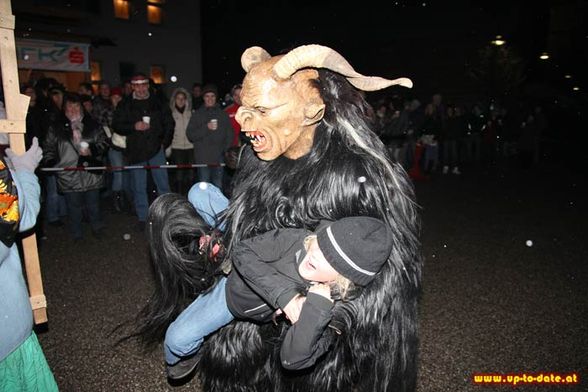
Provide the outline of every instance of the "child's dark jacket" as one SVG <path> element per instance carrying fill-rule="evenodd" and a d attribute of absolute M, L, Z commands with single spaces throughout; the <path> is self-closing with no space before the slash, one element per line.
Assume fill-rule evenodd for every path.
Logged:
<path fill-rule="evenodd" d="M 262 322 L 268 322 L 277 308 L 283 309 L 296 295 L 306 293 L 311 284 L 299 275 L 298 266 L 305 256 L 304 238 L 313 233 L 305 229 L 289 229 L 274 230 L 240 242 L 234 249 L 232 262 L 235 270 L 229 275 L 226 288 L 227 304 L 232 314 L 236 317 Z M 333 304 L 330 300 L 313 293 L 309 293 L 298 321 L 290 327 L 284 339 L 281 350 L 282 365 L 289 369 L 301 369 L 313 365 L 319 357 L 327 351 L 331 340 L 323 334 L 331 319 L 331 311 Z"/>

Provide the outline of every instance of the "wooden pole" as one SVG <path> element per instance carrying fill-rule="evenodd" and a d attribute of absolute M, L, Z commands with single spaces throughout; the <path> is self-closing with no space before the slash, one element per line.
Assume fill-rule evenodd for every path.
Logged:
<path fill-rule="evenodd" d="M 0 0 L 0 61 L 7 119 L 0 121 L 0 132 L 9 133 L 10 147 L 15 153 L 20 154 L 25 152 L 24 134 L 26 130 L 26 115 L 30 97 L 20 94 L 14 32 L 15 18 L 12 12 L 10 0 Z M 34 233 L 22 239 L 25 267 L 30 297 L 35 323 L 38 324 L 47 322 L 46 300 L 44 295 L 37 246 L 36 237 Z"/>

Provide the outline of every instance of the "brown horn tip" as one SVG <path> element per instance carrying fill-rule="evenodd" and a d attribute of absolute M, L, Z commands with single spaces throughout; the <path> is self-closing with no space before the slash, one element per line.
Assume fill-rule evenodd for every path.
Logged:
<path fill-rule="evenodd" d="M 255 65 L 268 59 L 272 56 L 264 49 L 258 46 L 254 46 L 249 48 L 244 51 L 241 57 L 241 64 L 243 69 L 247 72 L 249 72 L 251 68 Z"/>
<path fill-rule="evenodd" d="M 347 78 L 350 83 L 355 87 L 360 90 L 367 91 L 375 91 L 383 89 L 389 87 L 393 85 L 398 85 L 409 88 L 413 88 L 413 84 L 411 80 L 407 78 L 400 78 L 392 80 L 385 79 L 380 77 L 361 76 L 359 77 L 351 77 Z"/>

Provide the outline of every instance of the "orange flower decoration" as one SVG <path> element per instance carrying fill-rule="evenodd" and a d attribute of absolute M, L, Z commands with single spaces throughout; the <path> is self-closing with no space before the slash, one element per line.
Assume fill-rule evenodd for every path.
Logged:
<path fill-rule="evenodd" d="M 7 222 L 14 222 L 18 221 L 19 217 L 18 206 L 18 197 L 5 193 L 0 195 L 0 216 Z"/>

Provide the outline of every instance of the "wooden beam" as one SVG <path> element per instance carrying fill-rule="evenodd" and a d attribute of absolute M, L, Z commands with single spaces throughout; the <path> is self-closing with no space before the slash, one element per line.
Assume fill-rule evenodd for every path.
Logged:
<path fill-rule="evenodd" d="M 26 133 L 26 120 L 12 120 L 0 119 L 0 132 L 5 133 L 13 133 L 22 134 Z"/>
<path fill-rule="evenodd" d="M 20 94 L 20 90 L 16 57 L 16 48 L 14 34 L 14 23 L 15 19 L 12 13 L 10 0 L 0 0 L 0 62 L 7 120 L 0 120 L 0 132 L 9 133 L 10 147 L 15 153 L 20 154 L 25 152 L 24 136 L 27 110 L 29 102 L 29 97 Z M 46 300 L 44 295 L 37 246 L 36 237 L 34 233 L 22 240 L 24 255 L 24 262 L 34 319 L 36 324 L 47 322 Z"/>

